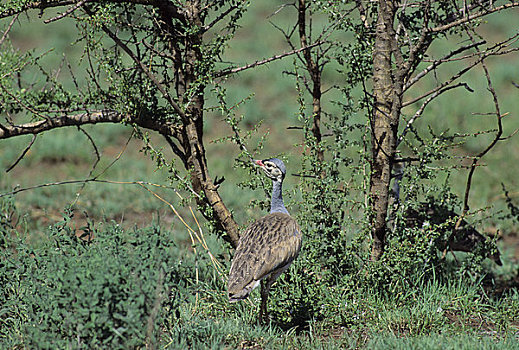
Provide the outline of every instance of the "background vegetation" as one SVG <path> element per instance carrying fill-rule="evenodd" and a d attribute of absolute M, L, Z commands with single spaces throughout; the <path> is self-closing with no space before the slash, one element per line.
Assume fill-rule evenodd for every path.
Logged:
<path fill-rule="evenodd" d="M 143 347 L 186 348 L 461 348 L 517 348 L 519 327 L 519 240 L 517 236 L 519 149 L 516 136 L 497 145 L 484 159 L 484 164 L 475 171 L 468 221 L 484 234 L 496 235 L 503 267 L 483 258 L 493 249 L 490 243 L 471 253 L 448 253 L 445 258 L 432 242 L 450 234 L 449 221 L 413 226 L 405 221 L 407 210 L 419 208 L 421 202 L 433 201 L 459 213 L 466 184 L 466 160 L 486 146 L 491 135 L 471 135 L 495 127 L 491 120 L 470 113 L 489 110 L 484 76 L 477 72 L 463 79 L 475 91 L 453 91 L 428 108 L 424 118 L 416 123 L 417 135 L 430 134 L 432 139 L 419 151 L 428 156 L 449 150 L 449 154 L 438 161 L 408 168 L 402 181 L 402 196 L 407 203 L 397 212 L 388 250 L 383 260 L 370 263 L 368 219 L 363 212 L 366 203 L 365 146 L 366 115 L 344 101 L 345 92 L 356 98 L 363 96 L 360 87 L 349 91 L 333 90 L 322 103 L 331 117 L 322 130 L 341 136 L 329 141 L 328 178 L 315 178 L 320 169 L 312 152 L 304 111 L 301 81 L 284 72 L 294 72 L 294 59 L 289 57 L 230 78 L 226 86 L 226 100 L 240 120 L 239 124 L 220 112 L 218 97 L 208 98 L 204 127 L 209 169 L 213 177 L 225 177 L 219 192 L 241 226 L 265 214 L 266 193 L 260 178 L 243 165 L 240 147 L 221 138 L 234 137 L 233 124 L 244 134 L 251 132 L 247 144 L 261 159 L 277 154 L 285 160 L 289 170 L 285 185 L 290 210 L 305 229 L 304 249 L 292 268 L 274 286 L 270 304 L 272 322 L 266 326 L 255 324 L 259 294 L 253 294 L 248 301 L 231 306 L 227 301 L 224 282 L 232 252 L 195 209 L 188 190 L 169 180 L 171 174 L 152 159 L 146 138 L 132 138 L 133 127 L 125 125 L 84 126 L 84 130 L 92 137 L 102 158 L 94 171 L 103 182 L 78 183 L 41 187 L 2 197 L 0 280 L 0 342 L 7 348 L 139 348 Z M 87 134 L 64 129 L 42 134 L 16 167 L 0 177 L 2 193 L 47 183 L 88 178 L 97 155 Z M 34 20 L 38 12 L 19 17 L 10 34 L 14 49 L 33 51 L 42 67 L 57 72 L 64 52 L 71 64 L 85 65 L 73 20 L 66 18 L 46 25 Z M 223 60 L 243 64 L 287 50 L 285 39 L 267 19 L 281 26 L 295 15 L 287 9 L 269 18 L 277 8 L 268 2 L 252 1 Z M 511 83 L 519 82 L 516 54 L 487 61 L 503 111 L 511 113 L 504 121 L 505 136 L 518 129 L 519 90 Z M 9 168 L 31 140 L 31 135 L 1 141 L 0 164 L 2 171 Z M 518 11 L 497 14 L 480 26 L 485 33 L 517 32 Z M 324 88 L 344 83 L 346 65 L 333 64 L 323 72 Z M 431 53 L 450 51 L 460 43 L 455 35 L 431 48 Z M 175 157 L 163 139 L 151 135 L 152 146 L 170 160 Z M 434 137 L 443 134 L 469 134 L 463 141 Z M 64 87 L 74 85 L 63 68 Z M 333 115 L 349 116 L 340 122 L 333 121 Z M 334 40 L 350 40 L 340 33 Z M 78 67 L 76 79 L 85 79 Z M 326 23 L 326 16 L 314 18 Z"/>

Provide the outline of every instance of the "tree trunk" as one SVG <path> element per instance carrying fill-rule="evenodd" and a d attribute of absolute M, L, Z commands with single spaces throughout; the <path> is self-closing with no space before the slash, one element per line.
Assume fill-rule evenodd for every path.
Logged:
<path fill-rule="evenodd" d="M 321 71 L 318 62 L 312 58 L 311 48 L 309 48 L 303 51 L 304 61 L 305 59 L 306 69 L 310 75 L 312 83 L 312 122 L 313 120 L 311 131 L 314 138 L 314 148 L 317 159 L 320 163 L 324 162 L 324 151 L 321 144 L 322 138 L 320 123 L 321 125 L 321 98 L 322 94 L 321 87 Z M 298 0 L 298 25 L 301 47 L 309 47 L 306 31 L 306 13 L 307 5 L 305 0 Z M 324 177 L 324 173 L 319 174 Z"/>
<path fill-rule="evenodd" d="M 214 224 L 221 235 L 227 241 L 235 248 L 237 246 L 239 238 L 239 228 L 228 209 L 223 202 L 216 188 L 218 188 L 210 177 L 208 172 L 204 146 L 202 140 L 203 135 L 202 130 L 203 123 L 201 117 L 193 118 L 193 114 L 202 111 L 203 101 L 203 96 L 197 96 L 197 101 L 190 110 L 189 114 L 190 118 L 189 122 L 184 128 L 184 139 L 188 141 L 185 145 L 186 156 L 188 171 L 190 171 L 191 183 L 195 192 L 202 195 L 201 199 L 197 199 L 198 206 L 208 206 L 212 209 L 208 211 L 202 210 L 204 216 Z"/>
<path fill-rule="evenodd" d="M 393 74 L 391 57 L 393 45 L 395 39 L 393 25 L 395 10 L 391 1 L 379 1 L 375 43 L 373 55 L 373 84 L 374 106 L 373 113 L 371 117 L 372 139 L 372 152 L 370 182 L 370 196 L 372 232 L 373 243 L 371 256 L 371 260 L 379 260 L 384 251 L 387 226 L 387 215 L 392 165 L 396 147 L 397 129 L 401 103 L 401 90 L 398 77 Z"/>
<path fill-rule="evenodd" d="M 173 40 L 169 43 L 172 56 L 177 58 L 176 63 L 176 69 L 177 83 L 175 88 L 181 105 L 187 105 L 183 118 L 181 131 L 177 138 L 181 146 L 183 155 L 182 159 L 190 175 L 190 180 L 194 191 L 201 196 L 197 200 L 197 204 L 202 207 L 202 213 L 216 228 L 225 240 L 229 242 L 233 247 L 237 246 L 239 238 L 239 228 L 233 218 L 231 213 L 225 205 L 217 190 L 218 188 L 210 177 L 207 166 L 207 162 L 203 138 L 204 86 L 197 80 L 200 73 L 195 66 L 204 59 L 201 51 L 203 35 L 201 31 L 195 31 L 191 33 L 185 33 L 184 48 L 177 47 L 178 40 Z M 187 3 L 183 10 L 185 17 L 185 22 L 191 24 L 193 28 L 203 28 L 200 16 L 200 2 L 192 1 Z M 165 27 L 173 39 L 175 34 L 172 24 Z M 163 13 L 163 18 L 167 18 L 167 24 L 172 22 L 167 13 Z M 191 90 L 196 86 L 196 91 Z"/>

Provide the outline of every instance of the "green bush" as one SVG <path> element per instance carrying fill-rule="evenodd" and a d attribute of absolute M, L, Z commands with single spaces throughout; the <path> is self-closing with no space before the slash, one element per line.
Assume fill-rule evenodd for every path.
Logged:
<path fill-rule="evenodd" d="M 1 252 L 0 265 L 0 281 L 2 288 L 0 295 L 1 312 L 0 317 L 0 335 L 3 346 L 13 347 L 17 345 L 32 348 L 135 348 L 159 341 L 160 328 L 166 316 L 174 319 L 180 304 L 190 299 L 190 294 L 187 289 L 191 279 L 192 269 L 184 264 L 170 232 L 161 231 L 158 227 L 153 227 L 131 231 L 123 231 L 117 224 L 103 225 L 97 229 L 84 228 L 86 233 L 95 239 L 78 238 L 67 218 L 62 222 L 47 229 L 48 240 L 39 247 L 33 248 L 21 240 L 15 244 L 16 250 L 5 249 Z"/>

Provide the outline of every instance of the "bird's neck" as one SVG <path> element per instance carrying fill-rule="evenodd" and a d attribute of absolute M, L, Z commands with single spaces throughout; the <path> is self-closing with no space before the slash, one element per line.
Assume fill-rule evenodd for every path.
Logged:
<path fill-rule="evenodd" d="M 273 183 L 272 195 L 271 204 L 271 208 L 270 213 L 277 213 L 275 212 L 289 214 L 285 206 L 284 207 L 284 203 L 282 195 L 282 181 L 278 181 L 274 180 Z"/>

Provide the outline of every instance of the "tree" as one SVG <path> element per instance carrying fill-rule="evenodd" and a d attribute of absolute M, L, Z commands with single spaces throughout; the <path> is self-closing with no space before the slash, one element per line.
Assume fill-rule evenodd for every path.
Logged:
<path fill-rule="evenodd" d="M 215 78 L 230 74 L 231 70 L 217 72 L 216 65 L 227 41 L 236 29 L 236 23 L 247 6 L 247 1 L 168 1 L 164 0 L 92 1 L 38 1 L 8 2 L 0 6 L 0 18 L 13 17 L 0 42 L 4 46 L 3 65 L 1 88 L 3 111 L 7 118 L 0 126 L 0 140 L 26 134 L 37 135 L 45 131 L 61 127 L 103 123 L 125 123 L 156 132 L 164 137 L 189 173 L 190 186 L 205 216 L 232 246 L 236 246 L 238 239 L 238 226 L 218 193 L 218 184 L 209 175 L 203 138 L 204 88 Z M 85 55 L 89 64 L 86 69 L 90 78 L 84 86 L 78 86 L 75 92 L 66 91 L 49 73 L 46 80 L 54 86 L 49 90 L 39 91 L 24 80 L 24 68 L 35 61 L 29 55 L 23 55 L 23 65 L 16 61 L 17 51 L 5 49 L 7 34 L 19 15 L 34 9 L 40 10 L 42 16 L 49 8 L 64 8 L 63 13 L 43 21 L 48 23 L 72 16 L 82 32 L 79 41 L 85 44 Z M 20 123 L 18 115 L 24 115 L 35 121 Z"/>
<path fill-rule="evenodd" d="M 373 55 L 373 107 L 371 116 L 372 138 L 372 157 L 370 183 L 370 196 L 373 209 L 373 243 L 372 258 L 377 261 L 383 253 L 386 233 L 390 183 L 393 168 L 396 163 L 405 161 L 399 154 L 398 147 L 401 140 L 417 118 L 421 117 L 427 105 L 445 92 L 460 87 L 471 88 L 458 80 L 467 72 L 478 65 L 482 67 L 494 105 L 494 115 L 496 119 L 496 129 L 494 138 L 487 147 L 473 158 L 469 171 L 460 223 L 469 208 L 469 196 L 472 177 L 479 161 L 498 141 L 502 140 L 502 115 L 485 61 L 488 57 L 517 51 L 518 47 L 510 47 L 518 35 L 503 39 L 495 44 L 483 47 L 485 41 L 478 39 L 477 27 L 481 19 L 491 14 L 519 6 L 517 2 L 498 3 L 479 1 L 468 3 L 463 1 L 443 2 L 420 1 L 412 4 L 395 1 L 378 1 L 377 7 L 370 10 L 376 12 L 376 23 L 369 24 L 375 31 Z M 443 81 L 439 81 L 433 89 L 412 99 L 413 87 L 426 76 L 462 53 L 466 55 L 458 58 L 469 62 L 467 67 Z M 433 61 L 423 69 L 420 65 L 433 42 L 456 34 L 467 39 L 468 44 L 461 45 L 456 49 Z M 422 101 L 416 111 L 399 134 L 403 107 Z M 359 10 L 363 17 L 367 13 L 360 5 Z"/>
<path fill-rule="evenodd" d="M 441 154 L 424 156 L 409 138 L 409 133 L 422 140 L 413 124 L 422 117 L 427 106 L 445 93 L 458 88 L 473 92 L 472 88 L 460 79 L 477 67 L 481 67 L 494 112 L 486 113 L 495 116 L 495 127 L 492 131 L 493 136 L 489 144 L 471 159 L 468 172 L 462 210 L 455 227 L 458 231 L 469 210 L 469 198 L 473 175 L 482 158 L 500 141 L 504 141 L 502 120 L 503 116 L 486 62 L 490 57 L 508 54 L 519 50 L 516 44 L 518 33 L 495 40 L 485 40 L 478 29 L 483 20 L 493 14 L 510 10 L 519 6 L 518 2 L 466 1 L 438 2 L 424 0 L 411 3 L 404 1 L 357 1 L 346 4 L 315 1 L 308 5 L 303 1 L 299 2 L 299 28 L 304 27 L 304 9 L 312 8 L 314 12 L 324 12 L 328 14 L 331 22 L 340 21 L 339 29 L 355 34 L 351 46 L 342 45 L 343 51 L 335 54 L 334 58 L 346 66 L 346 84 L 360 85 L 365 93 L 358 105 L 368 116 L 371 145 L 369 183 L 369 220 L 372 237 L 371 260 L 379 260 L 385 250 L 390 212 L 391 184 L 395 175 L 394 168 L 413 163 L 428 163 L 441 158 Z M 314 100 L 313 125 L 315 163 L 324 161 L 325 157 L 321 140 L 321 89 L 315 86 L 320 84 L 320 77 L 324 64 L 319 65 L 312 62 L 327 62 L 320 47 L 305 51 L 304 61 L 314 88 L 308 91 Z M 443 52 L 438 59 L 428 57 L 432 44 L 455 37 L 461 43 L 449 52 Z M 436 72 L 453 62 L 466 62 L 464 66 L 444 77 Z M 352 99 L 351 88 L 343 87 L 346 99 Z M 424 91 L 420 83 L 433 85 L 429 90 Z M 335 123 L 328 118 L 327 123 Z"/>
<path fill-rule="evenodd" d="M 510 10 L 519 6 L 518 2 L 451 1 L 447 2 L 418 1 L 411 4 L 405 1 L 358 1 L 346 3 L 322 1 L 299 1 L 291 5 L 296 8 L 297 16 L 294 26 L 286 30 L 279 28 L 291 48 L 295 50 L 297 40 L 303 48 L 310 43 L 321 43 L 298 54 L 298 67 L 294 75 L 311 101 L 311 108 L 302 103 L 302 111 L 309 109 L 304 128 L 305 145 L 309 148 L 310 160 L 304 176 L 311 177 L 309 192 L 329 194 L 327 198 L 305 198 L 314 205 L 308 216 L 323 230 L 332 229 L 337 238 L 337 219 L 346 216 L 346 210 L 336 205 L 338 198 L 333 191 L 344 191 L 336 186 L 331 189 L 326 180 L 337 183 L 345 180 L 335 175 L 341 167 L 333 164 L 339 160 L 348 164 L 348 157 L 338 155 L 337 147 L 348 147 L 339 135 L 347 126 L 344 121 L 347 116 L 360 111 L 368 116 L 371 147 L 368 159 L 370 164 L 367 214 L 372 237 L 371 260 L 379 260 L 385 250 L 390 216 L 394 216 L 391 200 L 391 183 L 395 177 L 402 177 L 402 173 L 396 174 L 394 169 L 415 163 L 426 164 L 442 158 L 443 147 L 435 149 L 439 154 L 423 154 L 424 144 L 415 146 L 409 136 L 424 140 L 428 137 L 419 135 L 413 124 L 424 115 L 426 107 L 445 93 L 461 87 L 472 93 L 472 88 L 460 79 L 475 68 L 481 67 L 487 86 L 496 124 L 489 144 L 472 157 L 469 165 L 462 209 L 455 226 L 455 231 L 460 230 L 469 209 L 469 198 L 473 175 L 481 160 L 498 142 L 504 140 L 502 120 L 503 116 L 486 62 L 490 57 L 504 55 L 517 51 L 517 34 L 497 40 L 485 40 L 478 29 L 483 20 L 493 14 Z M 343 120 L 333 119 L 322 107 L 323 91 L 322 74 L 330 62 L 339 62 L 344 68 L 344 115 Z M 435 42 L 448 41 L 455 37 L 460 43 L 451 51 L 441 53 L 437 59 L 427 55 L 439 55 L 437 49 L 431 54 L 431 47 Z M 353 34 L 354 39 L 348 44 L 324 40 L 331 36 L 331 32 L 345 32 Z M 456 66 L 457 71 L 448 75 L 437 74 L 445 66 L 465 61 L 465 65 Z M 365 93 L 354 108 L 349 101 L 355 99 L 352 91 L 358 85 Z M 328 16 L 329 24 L 322 29 L 311 21 L 324 13 Z M 331 130 L 336 138 L 328 143 L 322 139 Z M 443 143 L 462 135 L 439 137 Z M 327 213 L 322 221 L 319 215 L 312 216 L 313 212 Z M 424 92 L 423 85 L 433 86 Z M 299 40 L 293 39 L 297 32 Z M 328 130 L 321 130 L 323 124 Z"/>
<path fill-rule="evenodd" d="M 222 78 L 291 55 L 297 55 L 300 64 L 295 74 L 299 86 L 305 86 L 312 100 L 311 116 L 305 118 L 305 139 L 315 166 L 309 173 L 320 180 L 327 179 L 326 185 L 314 183 L 322 191 L 329 189 L 344 159 L 334 145 L 324 141 L 323 123 L 337 136 L 345 120 L 333 119 L 322 110 L 322 72 L 331 61 L 346 67 L 345 99 L 354 99 L 351 86 L 359 86 L 364 92 L 355 109 L 368 115 L 370 139 L 368 205 L 369 223 L 373 241 L 371 259 L 378 260 L 384 252 L 390 212 L 390 188 L 395 166 L 428 162 L 435 156 L 422 157 L 409 139 L 409 134 L 418 137 L 414 125 L 430 103 L 445 93 L 461 87 L 472 90 L 461 78 L 475 67 L 482 67 L 494 109 L 496 129 L 489 145 L 472 158 L 469 168 L 462 212 L 458 222 L 458 227 L 468 211 L 472 176 L 481 158 L 503 138 L 502 113 L 485 61 L 490 57 L 517 51 L 516 35 L 490 44 L 481 39 L 477 29 L 482 19 L 519 6 L 519 2 L 467 1 L 438 2 L 422 0 L 411 3 L 404 1 L 370 1 L 340 2 L 300 0 L 292 4 L 296 9 L 293 29 L 283 32 L 291 51 L 241 67 L 225 66 L 221 69 L 221 55 L 237 28 L 237 23 L 247 6 L 247 1 L 148 0 L 74 1 L 65 0 L 34 1 L 0 4 L 0 18 L 12 18 L 0 42 L 3 48 L 0 88 L 5 121 L 0 124 L 0 139 L 44 132 L 58 127 L 102 123 L 128 123 L 139 129 L 153 130 L 163 136 L 189 174 L 189 184 L 205 216 L 225 239 L 235 246 L 238 240 L 238 226 L 218 192 L 219 181 L 212 179 L 207 164 L 203 135 L 204 103 L 206 88 Z M 75 92 L 67 91 L 48 73 L 45 79 L 54 87 L 49 90 L 36 89 L 23 78 L 26 65 L 37 64 L 35 58 L 8 48 L 6 37 L 19 14 L 38 8 L 44 16 L 48 8 L 60 8 L 61 13 L 43 21 L 50 22 L 72 17 L 81 31 L 80 42 L 84 43 L 89 78 L 85 86 L 78 86 Z M 464 39 L 457 47 L 437 58 L 428 59 L 429 50 L 434 43 L 455 36 Z M 450 76 L 435 80 L 434 73 L 450 62 L 466 61 L 466 66 Z M 312 15 L 328 15 L 329 25 L 319 31 L 311 21 Z M 349 44 L 329 40 L 331 32 L 352 34 L 353 40 Z M 324 226 L 337 225 L 344 212 L 336 213 L 331 206 Z M 435 85 L 424 93 L 418 83 L 429 79 Z M 159 153 L 150 148 L 151 154 L 162 164 L 168 163 Z M 343 101 L 351 113 L 351 101 Z"/>

